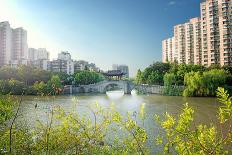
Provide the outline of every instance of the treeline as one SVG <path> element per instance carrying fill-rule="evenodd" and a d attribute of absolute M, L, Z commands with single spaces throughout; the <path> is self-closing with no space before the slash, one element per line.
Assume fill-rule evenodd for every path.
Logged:
<path fill-rule="evenodd" d="M 76 73 L 75 74 L 75 83 L 78 85 L 87 85 L 97 83 L 104 80 L 106 78 L 101 74 L 96 72 L 92 72 L 85 70 L 84 71 L 80 71 Z"/>
<path fill-rule="evenodd" d="M 206 67 L 199 65 L 175 64 L 177 63 L 166 63 L 156 62 L 145 69 L 143 72 L 139 70 L 137 74 L 135 82 L 138 84 L 161 85 L 167 86 L 165 90 L 164 89 L 164 94 L 169 95 L 197 96 L 215 96 L 215 92 L 218 87 L 224 87 L 229 90 L 230 93 L 232 93 L 232 88 L 231 90 L 232 82 L 232 67 L 228 66 L 221 67 L 218 65 L 214 65 L 210 67 Z M 185 89 L 183 91 L 178 89 L 174 86 L 185 86 Z"/>
<path fill-rule="evenodd" d="M 77 85 L 83 85 L 95 83 L 96 83 L 105 79 L 104 78 L 100 73 L 97 73 L 89 71 L 82 71 L 78 72 L 73 75 L 69 75 L 65 73 L 61 72 L 57 73 L 46 71 L 36 68 L 22 65 L 16 68 L 12 68 L 7 66 L 5 67 L 0 68 L 0 94 L 4 94 L 4 95 L 8 94 L 19 95 L 23 94 L 26 95 L 56 95 L 61 94 L 64 87 L 66 85 L 76 84 Z"/>
<path fill-rule="evenodd" d="M 146 113 L 147 110 L 145 104 L 141 104 L 140 111 L 134 112 L 128 112 L 125 116 L 115 110 L 114 106 L 103 108 L 98 105 L 92 107 L 87 107 L 96 119 L 92 119 L 74 112 L 66 112 L 58 106 L 54 107 L 47 113 L 45 121 L 38 120 L 32 130 L 28 124 L 18 122 L 17 119 L 20 115 L 21 102 L 11 96 L 0 96 L 0 107 L 1 112 L 0 119 L 0 154 L 23 154 L 27 155 L 36 154 L 88 154 L 117 155 L 122 154 L 145 155 L 154 154 L 154 149 L 156 154 L 191 154 L 195 155 L 202 154 L 209 154 L 218 155 L 231 154 L 232 138 L 232 129 L 231 125 L 232 117 L 232 99 L 223 88 L 218 88 L 217 92 L 217 96 L 222 105 L 219 108 L 217 114 L 217 120 L 214 120 L 214 123 L 207 125 L 194 121 L 194 110 L 186 104 L 185 105 L 178 116 L 167 113 L 161 116 L 155 115 L 155 122 L 150 121 L 148 125 L 159 126 L 161 130 L 157 132 L 157 128 L 155 128 L 156 131 L 149 133 L 158 133 L 158 135 L 150 135 L 145 127 L 147 122 L 148 115 Z M 34 109 L 36 115 L 37 108 Z"/>

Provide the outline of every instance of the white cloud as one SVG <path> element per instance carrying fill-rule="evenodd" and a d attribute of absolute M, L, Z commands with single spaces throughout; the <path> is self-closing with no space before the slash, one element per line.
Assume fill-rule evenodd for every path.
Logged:
<path fill-rule="evenodd" d="M 175 5 L 176 3 L 176 1 L 171 1 L 167 4 L 170 5 Z"/>

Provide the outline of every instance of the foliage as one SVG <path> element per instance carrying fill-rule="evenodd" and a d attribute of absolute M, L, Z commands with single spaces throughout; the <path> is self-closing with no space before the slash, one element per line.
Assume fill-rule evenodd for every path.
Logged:
<path fill-rule="evenodd" d="M 37 125 L 32 130 L 25 126 L 21 126 L 14 124 L 11 129 L 7 126 L 3 126 L 0 131 L 0 154 L 133 154 L 144 155 L 150 153 L 147 144 L 148 137 L 147 132 L 144 127 L 144 120 L 146 119 L 145 104 L 142 104 L 138 117 L 133 113 L 129 112 L 124 116 L 115 110 L 114 105 L 104 109 L 97 104 L 93 107 L 87 107 L 93 115 L 93 120 L 74 112 L 66 112 L 59 107 L 52 108 L 45 122 L 37 121 Z M 161 127 L 163 132 L 161 135 L 156 136 L 156 145 L 162 145 L 163 150 L 161 154 L 232 154 L 230 149 L 232 142 L 232 99 L 223 88 L 217 88 L 217 94 L 218 100 L 223 105 L 219 108 L 218 115 L 219 125 L 208 125 L 200 124 L 196 125 L 194 122 L 194 110 L 186 104 L 181 113 L 177 118 L 167 113 L 166 112 L 163 117 L 155 115 L 155 119 Z M 0 99 L 1 114 L 0 117 L 1 124 L 5 122 L 14 116 L 18 116 L 13 111 L 13 101 L 5 96 Z"/>
<path fill-rule="evenodd" d="M 158 145 L 163 145 L 163 154 L 170 154 L 175 152 L 177 154 L 227 154 L 232 153 L 230 150 L 230 153 L 227 146 L 231 147 L 232 141 L 232 109 L 231 98 L 223 88 L 218 88 L 217 92 L 218 100 L 224 105 L 219 108 L 218 117 L 220 123 L 220 127 L 211 124 L 210 126 L 200 124 L 194 128 L 193 124 L 193 120 L 194 110 L 188 106 L 188 104 L 185 105 L 184 108 L 178 118 L 176 119 L 172 116 L 170 114 L 166 113 L 163 120 L 158 116 L 155 116 L 156 121 L 159 123 L 164 131 L 165 135 L 159 135 L 156 140 Z M 223 132 L 225 134 L 219 134 Z M 224 128 L 221 127 L 224 126 Z"/>
<path fill-rule="evenodd" d="M 176 84 L 176 77 L 174 73 L 166 73 L 164 76 L 164 87 L 165 85 L 164 92 L 162 92 L 166 95 L 179 96 L 181 94 L 182 90 L 180 90 Z"/>
<path fill-rule="evenodd" d="M 166 63 L 161 63 L 157 62 L 147 67 L 144 71 L 138 70 L 137 75 L 135 81 L 136 84 L 147 84 L 151 85 L 156 84 L 165 86 L 163 93 L 166 95 L 172 95 L 195 96 L 216 96 L 215 92 L 218 87 L 224 87 L 228 88 L 230 94 L 232 94 L 232 90 L 230 86 L 232 85 L 232 67 L 228 66 L 221 67 L 218 65 L 213 65 L 207 68 L 203 66 L 199 65 L 188 64 Z M 182 88 L 185 84 L 186 88 L 182 94 Z"/>
<path fill-rule="evenodd" d="M 0 95 L 0 128 L 1 126 L 1 125 L 12 117 L 13 113 L 13 108 L 14 104 L 13 99 L 12 97 L 8 95 L 6 96 Z"/>
<path fill-rule="evenodd" d="M 165 63 L 157 62 L 153 64 L 148 67 L 142 72 L 141 73 L 141 69 L 140 71 L 139 69 L 136 77 L 136 83 L 139 84 L 158 84 L 163 85 L 163 80 L 164 74 L 170 69 L 170 65 L 169 63 Z"/>
<path fill-rule="evenodd" d="M 60 79 L 58 75 L 53 75 L 51 79 L 48 81 L 47 86 L 49 90 L 51 96 L 52 95 L 58 95 L 58 94 L 62 93 L 62 89 L 63 87 Z"/>
<path fill-rule="evenodd" d="M 95 117 L 94 121 L 84 117 L 82 117 L 76 113 L 67 113 L 62 109 L 58 107 L 51 110 L 47 123 L 45 123 L 38 121 L 36 128 L 31 132 L 24 128 L 14 127 L 12 132 L 10 133 L 9 129 L 5 129 L 5 131 L 0 133 L 0 148 L 3 148 L 0 153 L 11 154 L 147 154 L 148 150 L 146 149 L 145 144 L 147 137 L 146 131 L 141 127 L 138 124 L 132 117 L 129 112 L 125 120 L 120 113 L 115 111 L 113 107 L 107 110 L 105 110 L 97 105 L 91 111 Z M 9 139 L 11 133 L 13 142 L 11 146 L 12 150 L 9 150 L 10 146 Z M 121 133 L 127 133 L 119 138 L 113 135 L 118 135 Z M 112 137 L 108 137 L 105 135 L 112 135 Z M 111 126 L 115 123 L 114 127 Z"/>
<path fill-rule="evenodd" d="M 17 68 L 14 68 L 6 66 L 0 68 L 0 80 L 5 80 L 14 79 L 22 82 L 26 85 L 33 85 L 36 81 L 40 81 L 49 82 L 47 81 L 51 78 L 52 74 L 51 72 L 45 71 L 40 69 L 34 68 L 30 66 L 26 66 L 22 65 Z"/>
<path fill-rule="evenodd" d="M 215 93 L 214 93 L 218 87 L 222 87 L 225 85 L 227 73 L 223 70 L 213 69 L 212 70 L 206 71 L 202 74 L 199 72 L 191 72 L 186 74 L 184 80 L 186 87 L 184 91 L 183 96 L 215 96 Z"/>
<path fill-rule="evenodd" d="M 33 88 L 36 92 L 37 95 L 41 95 L 42 96 L 50 93 L 49 90 L 48 85 L 43 82 L 44 81 L 38 82 L 38 81 L 34 83 Z"/>
<path fill-rule="evenodd" d="M 137 84 L 141 84 L 142 82 L 142 73 L 140 69 L 137 71 L 135 82 Z"/>
<path fill-rule="evenodd" d="M 0 80 L 0 94 L 2 94 L 6 95 L 7 94 L 11 94 L 9 93 L 16 95 L 22 95 L 27 88 L 27 87 L 24 83 L 14 79 L 9 79 L 11 80 Z"/>
<path fill-rule="evenodd" d="M 90 71 L 84 70 L 86 71 L 81 71 L 76 73 L 75 78 L 76 84 L 81 85 L 85 85 L 97 83 L 104 80 L 104 78 L 102 74 Z"/>

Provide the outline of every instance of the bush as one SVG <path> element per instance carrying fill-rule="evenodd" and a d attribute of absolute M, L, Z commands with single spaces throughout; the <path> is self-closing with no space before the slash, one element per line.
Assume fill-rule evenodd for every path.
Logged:
<path fill-rule="evenodd" d="M 0 131 L 0 154 L 132 154 L 145 155 L 150 153 L 147 144 L 148 137 L 147 132 L 144 127 L 144 122 L 146 118 L 145 107 L 143 103 L 137 116 L 135 113 L 129 113 L 124 117 L 112 107 L 104 109 L 97 105 L 92 108 L 88 107 L 92 113 L 95 119 L 91 120 L 81 116 L 76 113 L 66 112 L 62 109 L 58 107 L 52 109 L 48 115 L 46 123 L 38 122 L 37 126 L 33 130 L 14 124 L 10 130 L 8 126 L 3 126 Z M 161 127 L 164 133 L 160 135 L 156 136 L 156 144 L 161 146 L 163 150 L 160 154 L 231 154 L 232 138 L 232 99 L 223 88 L 218 88 L 217 93 L 218 101 L 223 105 L 219 107 L 217 125 L 212 124 L 208 126 L 203 124 L 196 125 L 194 121 L 194 110 L 186 104 L 177 118 L 165 112 L 164 117 L 155 115 L 155 120 Z M 2 99 L 0 95 L 0 125 L 6 122 L 17 115 L 13 113 L 13 102 L 4 96 Z M 111 138 L 106 136 L 111 134 Z M 150 146 L 154 149 L 155 145 Z"/>

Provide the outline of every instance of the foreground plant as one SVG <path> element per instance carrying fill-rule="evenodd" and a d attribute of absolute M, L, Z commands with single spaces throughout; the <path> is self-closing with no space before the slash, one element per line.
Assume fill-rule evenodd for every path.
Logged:
<path fill-rule="evenodd" d="M 223 104 L 219 109 L 218 115 L 219 125 L 214 125 L 212 124 L 208 126 L 201 124 L 197 126 L 194 125 L 194 117 L 193 119 L 194 110 L 186 104 L 182 112 L 177 119 L 167 113 L 164 116 L 164 120 L 161 120 L 159 116 L 155 116 L 156 121 L 159 123 L 164 131 L 164 135 L 159 135 L 156 139 L 157 144 L 163 146 L 163 150 L 165 154 L 177 153 L 178 154 L 219 154 L 228 154 L 232 153 L 231 151 L 232 141 L 232 105 L 231 98 L 223 88 L 217 88 L 217 96 L 220 103 Z"/>
<path fill-rule="evenodd" d="M 145 104 L 141 105 L 140 112 L 128 113 L 123 115 L 116 111 L 112 105 L 109 109 L 104 109 L 97 104 L 94 108 L 87 107 L 91 113 L 92 119 L 84 116 L 80 116 L 77 112 L 66 112 L 59 107 L 52 108 L 46 122 L 38 121 L 37 125 L 32 129 L 20 126 L 13 123 L 18 113 L 19 106 L 14 114 L 11 107 L 7 107 L 14 101 L 0 99 L 1 114 L 0 147 L 0 154 L 68 154 L 112 154 L 116 155 L 127 154 L 136 154 L 141 155 L 150 154 L 152 150 L 158 150 L 155 144 L 149 151 L 147 144 L 149 138 L 144 127 L 146 117 L 145 108 Z M 218 88 L 217 93 L 219 102 L 223 104 L 219 109 L 218 116 L 219 124 L 215 125 L 212 124 L 208 126 L 202 124 L 194 125 L 194 110 L 186 104 L 183 109 L 181 114 L 177 118 L 167 113 L 164 115 L 164 119 L 158 116 L 155 117 L 162 129 L 162 135 L 155 136 L 157 145 L 162 145 L 163 150 L 161 154 L 188 154 L 192 155 L 199 154 L 231 154 L 232 134 L 232 107 L 231 98 L 223 88 Z M 7 126 L 3 126 L 8 121 L 12 122 Z"/>

